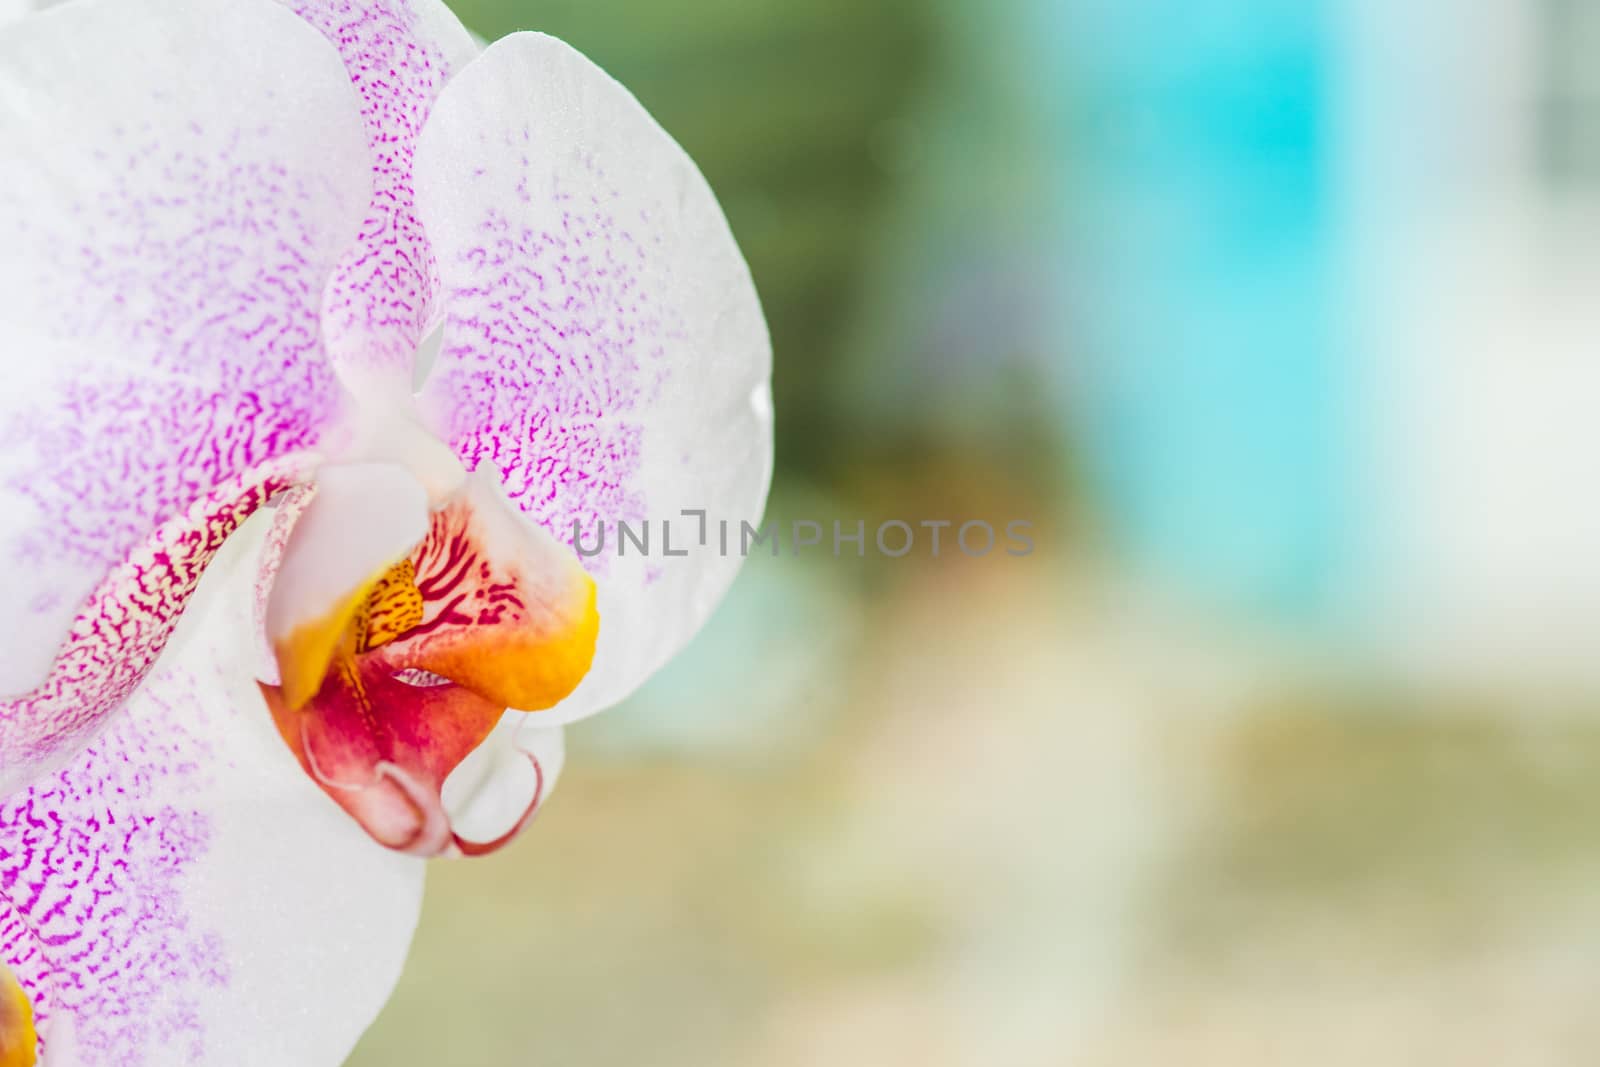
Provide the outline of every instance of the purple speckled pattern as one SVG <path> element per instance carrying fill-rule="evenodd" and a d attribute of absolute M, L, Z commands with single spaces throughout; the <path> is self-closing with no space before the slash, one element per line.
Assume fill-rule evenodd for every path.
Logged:
<path fill-rule="evenodd" d="M 207 852 L 212 830 L 206 814 L 174 806 L 174 798 L 204 786 L 216 769 L 207 765 L 205 748 L 185 732 L 181 714 L 156 702 L 147 702 L 140 716 L 122 715 L 102 743 L 90 748 L 69 768 L 0 804 L 0 956 L 14 970 L 33 1001 L 48 1062 L 52 1020 L 70 1017 L 74 1050 L 83 1067 L 139 1067 L 151 1063 L 202 1063 L 205 1036 L 196 993 L 229 980 L 219 934 L 192 923 L 184 897 L 185 872 Z"/>
<path fill-rule="evenodd" d="M 11 642 L 11 701 L 0 703 L 0 788 L 8 787 L 56 742 L 81 741 L 146 670 L 215 544 L 270 492 L 274 465 L 315 446 L 341 403 L 337 381 L 321 351 L 319 312 L 325 280 L 357 228 L 366 198 L 363 139 L 348 81 L 314 30 L 273 4 L 243 2 L 220 33 L 214 10 L 191 0 L 87 0 L 9 28 L 0 46 L 0 189 L 0 340 L 12 347 L 11 393 L 0 399 L 0 621 Z M 17 684 L 26 661 L 39 677 L 56 664 L 38 691 Z M 96 79 L 63 72 L 62 55 L 76 68 L 99 65 Z M 39 714 L 52 708 L 65 718 L 43 730 Z"/>
<path fill-rule="evenodd" d="M 422 888 L 422 866 L 369 845 L 361 831 L 308 780 L 276 734 L 253 678 L 264 649 L 254 615 L 256 575 L 271 538 L 271 518 L 264 514 L 235 533 L 227 550 L 207 570 L 179 637 L 109 725 L 67 767 L 0 802 L 0 957 L 19 975 L 47 1018 L 45 1038 L 63 1064 L 113 1067 L 194 1063 L 254 1067 L 341 1062 L 394 986 L 416 919 Z"/>
<path fill-rule="evenodd" d="M 64 354 L 63 373 L 43 375 L 28 405 L 1 405 L 0 473 L 9 511 L 31 508 L 37 521 L 9 530 L 0 522 L 0 571 L 10 571 L 20 606 L 72 631 L 43 684 L 0 705 L 0 789 L 16 785 L 55 754 L 70 753 L 144 676 L 216 545 L 284 480 L 268 469 L 315 447 L 338 410 L 339 390 L 323 345 L 373 361 L 401 359 L 403 381 L 431 306 L 436 271 L 411 204 L 410 174 L 416 136 L 453 63 L 473 46 L 445 8 L 418 3 L 301 3 L 294 8 L 305 45 L 318 33 L 338 46 L 346 83 L 321 106 L 343 111 L 370 151 L 371 167 L 340 167 L 337 180 L 293 160 L 295 151 L 316 153 L 317 126 L 303 123 L 279 86 L 250 84 L 274 114 L 179 121 L 163 84 L 132 87 L 150 98 L 118 102 L 136 121 L 113 120 L 85 139 L 89 164 L 109 176 L 53 212 L 0 212 L 0 236 L 16 254 L 29 291 L 17 302 L 27 330 Z M 356 231 L 353 209 L 363 204 L 366 218 Z M 299 135 L 310 147 L 283 151 Z M 226 80 L 203 91 L 226 94 Z M 48 182 L 35 195 L 56 196 Z"/>
<path fill-rule="evenodd" d="M 360 98 L 361 115 L 372 153 L 372 199 L 358 239 L 339 263 L 327 287 L 323 312 L 326 343 L 334 363 L 358 376 L 376 368 L 409 388 L 416 348 L 434 318 L 439 272 L 414 208 L 413 167 L 416 143 L 437 95 L 457 66 L 470 60 L 477 49 L 451 12 L 433 0 L 283 0 L 289 7 L 321 31 L 337 48 Z"/>
<path fill-rule="evenodd" d="M 465 174 L 461 201 L 477 205 L 467 226 L 446 228 L 435 239 L 445 260 L 445 339 L 436 371 L 425 386 L 424 401 L 470 470 L 488 461 L 501 471 L 509 498 L 568 545 L 575 521 L 592 537 L 597 523 L 645 519 L 646 497 L 639 475 L 644 441 L 640 415 L 675 369 L 668 353 L 689 339 L 663 269 L 673 260 L 669 212 L 661 202 L 625 196 L 590 145 L 550 145 L 542 132 L 505 114 L 484 113 L 470 155 L 480 163 Z M 603 554 L 584 561 L 591 570 L 604 574 L 611 558 Z"/>
<path fill-rule="evenodd" d="M 660 244 L 645 212 L 620 217 L 609 196 L 590 187 L 573 191 L 556 184 L 534 191 L 525 175 L 515 189 L 522 204 L 539 194 L 560 213 L 550 228 L 511 217 L 489 202 L 479 223 L 475 242 L 451 249 L 446 340 L 429 396 L 443 397 L 448 438 L 471 470 L 491 461 L 502 473 L 508 497 L 565 543 L 570 543 L 574 520 L 592 533 L 597 522 L 644 519 L 644 494 L 637 480 L 642 439 L 636 411 L 653 395 L 653 378 L 667 373 L 664 358 L 671 313 L 642 275 L 651 244 Z M 525 164 L 534 148 L 525 129 L 514 148 Z M 603 569 L 609 556 L 586 561 Z"/>
<path fill-rule="evenodd" d="M 711 522 L 758 518 L 770 470 L 769 343 L 751 278 L 711 191 L 691 161 L 627 91 L 575 51 L 555 39 L 525 32 L 497 41 L 445 86 L 417 148 L 417 205 L 439 262 L 445 323 L 440 357 L 419 398 L 425 416 L 471 467 L 494 464 L 512 500 L 563 543 L 571 545 L 575 523 L 591 545 L 601 521 L 611 530 L 612 549 L 582 560 L 598 583 L 601 629 L 594 669 L 558 715 L 575 717 L 621 698 L 684 643 L 714 607 L 740 562 L 703 549 L 685 558 L 663 559 L 658 523 L 678 518 L 676 550 L 694 524 L 679 509 L 705 509 Z M 618 559 L 614 546 L 617 521 L 657 523 L 653 557 Z"/>
<path fill-rule="evenodd" d="M 255 135 L 239 129 L 218 135 L 201 129 L 175 143 L 163 133 L 121 130 L 95 152 L 101 166 L 118 175 L 109 194 L 72 204 L 73 224 L 90 238 L 82 244 L 65 234 L 35 232 L 26 218 L 14 240 L 50 250 L 50 258 L 35 262 L 36 300 L 58 311 L 49 324 L 52 339 L 71 346 L 115 346 L 150 354 L 137 373 L 84 375 L 61 379 L 48 402 L 14 413 L 0 427 L 0 447 L 29 444 L 40 462 L 6 478 L 7 488 L 32 501 L 52 522 L 11 546 L 11 560 L 22 565 L 62 552 L 101 570 L 124 558 L 157 524 L 184 510 L 213 488 L 276 457 L 312 446 L 336 409 L 337 393 L 332 374 L 318 347 L 319 245 L 328 239 L 314 232 L 305 207 L 318 193 L 307 178 L 293 176 L 260 147 L 240 148 Z"/>
<path fill-rule="evenodd" d="M 270 518 L 262 515 L 236 533 L 226 553 L 207 570 L 182 634 L 109 725 L 67 767 L 0 801 L 0 958 L 19 975 L 43 1015 L 44 1038 L 62 1065 L 132 1067 L 190 1063 L 253 1067 L 340 1062 L 393 988 L 420 905 L 422 866 L 368 845 L 361 832 L 309 782 L 275 733 L 252 676 L 264 653 L 253 614 L 258 563 L 270 535 Z"/>

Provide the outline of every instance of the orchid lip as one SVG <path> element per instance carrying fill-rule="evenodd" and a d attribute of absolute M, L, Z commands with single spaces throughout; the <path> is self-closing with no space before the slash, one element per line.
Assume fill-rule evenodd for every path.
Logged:
<path fill-rule="evenodd" d="M 440 506 L 426 512 L 427 529 L 398 560 L 382 564 L 352 588 L 323 597 L 320 615 L 303 607 L 321 540 L 336 530 L 333 520 L 357 515 L 381 481 L 326 471 L 284 546 L 279 572 L 290 576 L 282 604 L 276 587 L 268 593 L 267 627 L 281 682 L 259 686 L 280 733 L 313 781 L 385 847 L 416 854 L 479 853 L 503 846 L 530 818 L 547 791 L 545 770 L 534 756 L 530 798 L 511 803 L 504 825 L 482 842 L 454 832 L 441 797 L 446 778 L 487 739 L 508 712 L 534 712 L 561 702 L 590 669 L 599 624 L 594 584 L 568 549 L 509 510 L 487 471 L 478 471 Z M 370 554 L 343 545 L 335 551 L 334 572 L 386 550 L 380 540 Z M 384 491 L 414 501 L 413 491 L 397 478 Z"/>

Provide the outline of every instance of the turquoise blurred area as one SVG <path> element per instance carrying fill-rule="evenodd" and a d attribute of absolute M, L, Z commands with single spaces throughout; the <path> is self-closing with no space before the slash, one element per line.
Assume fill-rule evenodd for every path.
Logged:
<path fill-rule="evenodd" d="M 1067 205 L 1062 232 L 1061 329 L 1074 351 L 1058 365 L 1065 406 L 1073 417 L 1119 550 L 1136 566 L 1234 606 L 1304 616 L 1324 608 L 1342 549 L 1340 435 L 1346 432 L 1332 298 L 1335 210 L 1329 176 L 1331 43 L 1318 4 L 1225 0 L 1117 5 L 1069 0 L 1038 4 L 1036 61 L 1052 75 L 1055 106 L 1049 117 Z"/>

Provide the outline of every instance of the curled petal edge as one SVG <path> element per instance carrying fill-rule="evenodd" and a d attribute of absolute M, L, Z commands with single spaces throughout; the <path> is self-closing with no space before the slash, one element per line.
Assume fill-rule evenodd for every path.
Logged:
<path fill-rule="evenodd" d="M 48 674 L 31 692 L 0 701 L 0 795 L 6 795 L 64 764 L 98 735 L 111 714 L 144 680 L 167 645 L 203 575 L 229 536 L 260 508 L 310 475 L 317 457 L 302 452 L 264 464 L 213 489 L 181 515 L 161 525 L 141 547 L 111 571 L 78 613 Z"/>

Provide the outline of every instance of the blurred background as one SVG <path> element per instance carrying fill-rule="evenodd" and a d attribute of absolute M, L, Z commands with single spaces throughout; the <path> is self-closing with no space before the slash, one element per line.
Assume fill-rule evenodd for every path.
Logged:
<path fill-rule="evenodd" d="M 752 557 L 721 611 L 689 650 L 627 705 L 571 730 L 564 781 L 530 833 L 493 858 L 435 866 L 407 976 L 351 1064 L 937 1067 L 1583 1064 L 1600 1038 L 1600 599 L 1600 357 L 1600 0 L 678 0 L 458 0 L 457 11 L 484 38 L 530 27 L 565 37 L 628 85 L 699 162 L 722 199 L 764 297 L 775 344 L 780 463 L 768 517 L 1033 522 L 1033 554 L 800 557 Z"/>

